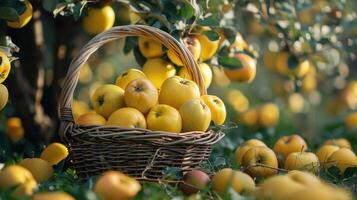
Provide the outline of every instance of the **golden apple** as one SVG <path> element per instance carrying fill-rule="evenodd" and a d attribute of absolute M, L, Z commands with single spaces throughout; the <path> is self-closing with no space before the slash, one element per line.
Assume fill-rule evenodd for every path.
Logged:
<path fill-rule="evenodd" d="M 186 37 L 182 39 L 183 44 L 186 46 L 193 56 L 193 58 L 197 61 L 200 55 L 201 51 L 201 45 L 198 39 L 194 37 Z M 175 54 L 173 50 L 169 49 L 167 53 L 168 58 L 175 64 L 179 66 L 183 66 L 183 64 L 180 58 Z"/>
<path fill-rule="evenodd" d="M 145 114 L 154 106 L 158 103 L 158 93 L 157 89 L 153 83 L 146 79 L 135 79 L 128 84 L 125 90 L 125 96 L 124 94 L 125 103 L 128 107 L 132 107 L 135 108 L 144 114 Z"/>
<path fill-rule="evenodd" d="M 19 16 L 18 20 L 12 21 L 7 21 L 7 26 L 12 27 L 10 28 L 18 29 L 22 28 L 29 23 L 32 18 L 33 14 L 33 8 L 31 2 L 27 0 L 20 2 L 23 3 L 25 5 L 25 9 Z"/>
<path fill-rule="evenodd" d="M 154 106 L 150 111 L 147 116 L 147 125 L 148 129 L 155 131 L 164 131 L 176 133 L 180 133 L 182 128 L 182 119 L 179 112 L 174 108 L 168 105 L 160 104 L 155 106 Z"/>
<path fill-rule="evenodd" d="M 296 170 L 291 170 L 286 175 L 296 182 L 303 184 L 305 186 L 311 186 L 321 184 L 321 182 L 318 177 L 313 174 L 309 172 Z"/>
<path fill-rule="evenodd" d="M 159 103 L 162 104 L 166 104 L 178 109 L 187 101 L 193 99 L 199 98 L 200 96 L 200 92 L 198 87 L 196 83 L 190 80 L 186 79 L 184 79 L 178 76 L 174 76 L 166 80 L 163 84 L 160 91 L 159 98 Z"/>
<path fill-rule="evenodd" d="M 87 113 L 80 115 L 76 121 L 77 124 L 80 125 L 105 125 L 106 123 L 106 119 L 100 115 L 94 112 L 90 112 L 88 113 Z"/>
<path fill-rule="evenodd" d="M 276 153 L 281 155 L 285 157 L 286 158 L 290 153 L 297 152 L 301 152 L 306 150 L 307 149 L 307 145 L 305 141 L 301 136 L 294 134 L 295 135 L 285 136 L 284 136 L 277 140 L 276 144 L 275 142 L 274 150 Z"/>
<path fill-rule="evenodd" d="M 347 129 L 347 130 L 351 131 L 357 129 L 357 112 L 354 112 L 350 113 L 350 114 L 346 116 L 345 121 L 345 125 Z"/>
<path fill-rule="evenodd" d="M 256 194 L 257 200 L 266 200 L 270 199 L 279 200 L 287 200 L 287 196 L 301 189 L 305 188 L 305 186 L 304 185 L 300 183 L 295 181 L 288 176 L 281 175 L 277 175 L 269 178 L 265 180 L 264 181 L 260 186 Z"/>
<path fill-rule="evenodd" d="M 31 200 L 74 200 L 76 199 L 67 193 L 65 192 L 41 192 L 34 195 L 33 196 Z"/>
<path fill-rule="evenodd" d="M 182 118 L 182 132 L 199 131 L 203 131 L 203 132 L 207 130 L 210 124 L 211 118 L 211 112 L 209 108 L 200 98 L 195 98 L 197 99 L 192 99 L 187 101 L 180 107 L 179 112 Z"/>
<path fill-rule="evenodd" d="M 331 145 L 323 145 L 316 153 L 317 156 L 321 165 L 321 166 L 326 167 L 326 164 L 329 157 L 336 151 L 340 149 L 340 147 L 339 146 Z"/>
<path fill-rule="evenodd" d="M 96 89 L 91 99 L 92 104 L 94 109 L 97 113 L 101 115 L 105 118 L 107 118 L 116 110 L 125 106 L 124 97 L 124 90 L 121 88 L 115 85 L 109 84 L 106 85 L 100 86 L 100 87 Z"/>
<path fill-rule="evenodd" d="M 24 128 L 23 128 L 21 119 L 17 117 L 11 117 L 13 118 L 9 118 L 6 122 L 6 132 L 10 139 L 15 143 L 19 141 L 23 138 L 24 134 Z"/>
<path fill-rule="evenodd" d="M 242 113 L 239 117 L 239 122 L 240 122 L 247 126 L 255 126 L 258 122 L 258 113 L 256 109 L 250 109 Z"/>
<path fill-rule="evenodd" d="M 253 179 L 248 175 L 244 173 L 239 171 L 233 170 L 230 168 L 224 168 L 219 171 L 213 176 L 212 181 L 212 189 L 216 192 L 221 195 L 224 195 L 228 190 L 230 186 L 233 189 L 238 193 L 243 194 L 251 194 L 252 192 L 255 188 L 255 183 Z"/>
<path fill-rule="evenodd" d="M 176 73 L 175 66 L 170 63 L 160 58 L 155 58 L 153 59 L 148 59 L 145 63 L 143 67 L 143 71 L 149 80 L 159 89 L 161 88 L 164 81 L 169 78 L 174 76 Z"/>
<path fill-rule="evenodd" d="M 83 27 L 86 32 L 90 34 L 97 34 L 105 31 L 109 29 L 114 25 L 115 19 L 115 13 L 112 7 L 108 5 L 107 6 L 101 7 L 92 7 L 88 9 L 88 13 L 83 18 Z"/>
<path fill-rule="evenodd" d="M 147 78 L 145 74 L 141 71 L 137 69 L 131 68 L 129 69 L 121 74 L 121 75 L 117 77 L 116 81 L 116 85 L 125 90 L 126 86 L 132 81 L 139 78 L 143 78 L 141 79 Z"/>
<path fill-rule="evenodd" d="M 292 152 L 294 153 L 290 153 L 286 158 L 284 167 L 288 170 L 296 170 L 307 171 L 312 172 L 316 174 L 318 171 L 320 165 L 317 157 L 314 153 L 308 152 Z"/>
<path fill-rule="evenodd" d="M 46 181 L 52 177 L 54 170 L 53 172 L 52 164 L 40 158 L 26 158 L 19 163 L 19 165 L 25 168 L 30 171 L 33 176 L 38 183 L 40 183 Z"/>
<path fill-rule="evenodd" d="M 72 107 L 72 113 L 74 120 L 77 120 L 78 117 L 83 114 L 86 113 L 90 112 L 90 108 L 89 110 L 88 105 L 86 102 L 75 100 L 73 100 Z"/>
<path fill-rule="evenodd" d="M 239 90 L 235 89 L 229 89 L 227 95 L 227 100 L 231 106 L 232 106 L 234 110 L 240 113 L 247 111 L 249 108 L 249 101 L 247 97 Z"/>
<path fill-rule="evenodd" d="M 203 101 L 209 108 L 211 112 L 211 120 L 216 124 L 214 125 L 218 125 L 218 126 L 223 124 L 226 118 L 226 110 L 224 102 L 218 97 L 213 95 L 204 95 L 200 97 Z"/>
<path fill-rule="evenodd" d="M 162 44 L 154 40 L 142 37 L 139 37 L 138 42 L 139 49 L 142 55 L 147 58 L 153 58 L 160 57 L 165 54 L 164 53 Z"/>
<path fill-rule="evenodd" d="M 0 51 L 0 83 L 3 83 L 5 81 L 9 74 L 10 73 L 11 65 L 8 57 L 4 52 Z"/>
<path fill-rule="evenodd" d="M 5 107 L 8 101 L 8 99 L 9 95 L 8 90 L 5 85 L 1 84 L 0 85 L 0 111 Z"/>
<path fill-rule="evenodd" d="M 129 107 L 126 107 L 119 109 L 112 114 L 108 119 L 106 125 L 113 126 L 119 126 L 125 128 L 144 128 L 144 130 L 147 126 L 145 118 L 143 114 L 138 110 L 134 108 Z"/>
<path fill-rule="evenodd" d="M 351 144 L 347 139 L 343 138 L 339 138 L 337 139 L 333 139 L 327 140 L 322 144 L 327 145 L 333 145 L 337 146 L 341 148 L 345 148 L 352 149 L 352 145 Z"/>
<path fill-rule="evenodd" d="M 292 55 L 291 56 L 289 52 L 280 52 L 277 58 L 276 68 L 278 73 L 282 75 L 289 76 L 294 75 L 298 77 L 302 77 L 306 75 L 309 71 L 312 66 L 312 65 L 311 61 L 307 60 L 304 60 L 298 63 L 296 67 L 294 69 L 290 69 L 288 65 L 288 61 Z"/>
<path fill-rule="evenodd" d="M 204 81 L 206 89 L 209 87 L 212 81 L 212 75 L 213 77 L 212 71 L 209 65 L 205 63 L 199 63 L 199 65 L 200 73 L 202 74 Z M 188 73 L 187 68 L 183 67 L 182 67 L 179 72 L 178 75 L 183 78 L 186 79 L 192 80 L 192 78 L 190 74 Z"/>
<path fill-rule="evenodd" d="M 259 140 L 255 139 L 250 139 L 238 147 L 235 151 L 235 160 L 237 164 L 241 165 L 242 159 L 245 153 L 250 149 L 256 146 L 262 146 L 266 147 L 265 143 Z"/>
<path fill-rule="evenodd" d="M 141 186 L 139 182 L 137 180 L 122 173 L 117 171 L 108 171 L 101 175 L 100 177 L 96 183 L 94 189 L 94 191 L 101 199 L 106 200 L 127 200 L 131 199 L 136 196 L 137 193 L 141 190 Z"/>
<path fill-rule="evenodd" d="M 273 127 L 277 125 L 279 121 L 279 109 L 277 105 L 273 103 L 267 103 L 263 105 L 258 109 L 258 120 L 260 125 L 264 127 Z"/>
<path fill-rule="evenodd" d="M 232 48 L 236 50 L 237 51 L 242 51 L 248 48 L 248 44 L 247 43 L 242 36 L 240 32 L 237 32 L 236 35 L 234 43 L 229 47 Z"/>
<path fill-rule="evenodd" d="M 338 165 L 337 166 L 343 174 L 348 167 L 356 167 L 357 165 L 357 161 L 355 153 L 351 150 L 347 148 L 340 148 L 340 149 L 336 151 L 330 156 L 329 157 L 326 163 L 326 167 L 329 168 L 334 165 Z"/>
<path fill-rule="evenodd" d="M 257 176 L 266 177 L 271 176 L 277 174 L 278 162 L 277 158 L 275 154 L 270 148 L 263 146 L 256 146 L 252 148 L 251 148 L 243 155 L 241 163 L 244 170 L 246 172 L 250 175 L 254 177 L 259 177 Z"/>
<path fill-rule="evenodd" d="M 224 72 L 231 81 L 240 82 L 250 83 L 251 82 L 255 79 L 256 73 L 256 60 L 248 55 L 243 53 L 237 53 L 233 56 L 238 59 L 239 59 L 242 65 L 242 67 L 237 69 L 231 69 L 225 68 Z"/>
<path fill-rule="evenodd" d="M 207 26 L 205 27 L 201 27 L 197 32 L 195 36 L 199 41 L 199 42 L 201 45 L 200 59 L 201 61 L 205 61 L 211 59 L 215 54 L 218 49 L 219 45 L 219 39 L 214 41 L 210 40 L 205 34 L 202 34 L 206 31 L 210 31 L 211 29 Z"/>
<path fill-rule="evenodd" d="M 67 147 L 60 143 L 52 143 L 46 147 L 42 152 L 40 156 L 40 158 L 46 161 L 47 161 L 53 165 L 56 165 L 67 157 L 69 153 Z"/>
<path fill-rule="evenodd" d="M 0 192 L 2 192 L 11 188 L 17 186 L 16 188 L 11 195 L 11 196 L 16 197 L 20 197 L 31 196 L 33 192 L 34 189 L 36 188 L 37 184 L 35 180 L 30 171 L 20 166 L 16 165 L 12 165 L 7 167 L 1 171 L 0 172 Z"/>
<path fill-rule="evenodd" d="M 325 184 L 318 184 L 320 185 L 316 185 L 302 188 L 286 196 L 285 199 L 292 200 L 352 200 L 352 195 L 348 192 L 340 188 L 335 187 Z"/>

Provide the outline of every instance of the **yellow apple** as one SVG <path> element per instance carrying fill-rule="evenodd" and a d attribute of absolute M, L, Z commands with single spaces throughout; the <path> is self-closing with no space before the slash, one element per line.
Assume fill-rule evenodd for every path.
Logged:
<path fill-rule="evenodd" d="M 341 148 L 345 148 L 352 149 L 352 145 L 351 144 L 347 139 L 343 138 L 337 138 L 339 139 L 334 139 L 326 140 L 324 143 L 324 145 L 333 145 L 337 146 Z"/>
<path fill-rule="evenodd" d="M 0 83 L 3 83 L 5 81 L 9 74 L 11 67 L 11 65 L 8 57 L 4 52 L 0 51 Z"/>
<path fill-rule="evenodd" d="M 241 165 L 242 159 L 245 153 L 250 149 L 256 146 L 264 146 L 266 147 L 265 143 L 259 140 L 255 139 L 250 139 L 238 147 L 235 152 L 235 160 L 237 164 Z"/>
<path fill-rule="evenodd" d="M 145 118 L 143 114 L 138 110 L 134 108 L 129 107 L 126 107 L 119 109 L 112 114 L 108 119 L 106 125 L 113 126 L 119 126 L 125 128 L 143 128 L 145 129 L 147 127 Z"/>
<path fill-rule="evenodd" d="M 154 106 L 158 103 L 158 93 L 157 89 L 153 83 L 146 79 L 135 79 L 128 84 L 125 90 L 125 96 L 124 94 L 125 103 L 128 107 L 132 107 L 135 108 L 144 114 L 145 114 Z"/>
<path fill-rule="evenodd" d="M 179 112 L 182 118 L 182 131 L 184 132 L 197 131 L 206 131 L 208 128 L 210 124 L 211 118 L 211 112 L 209 108 L 200 98 L 195 98 L 197 99 L 192 99 L 187 101 L 180 107 Z"/>
<path fill-rule="evenodd" d="M 285 157 L 286 158 L 290 153 L 297 152 L 301 152 L 306 150 L 307 148 L 306 142 L 305 141 L 301 136 L 294 134 L 295 135 L 285 136 L 281 137 L 275 144 L 274 149 L 275 152 Z"/>
<path fill-rule="evenodd" d="M 77 120 L 78 117 L 83 114 L 86 113 L 90 112 L 90 108 L 89 110 L 88 105 L 86 102 L 75 100 L 73 100 L 72 107 L 72 113 L 74 120 Z"/>
<path fill-rule="evenodd" d="M 175 75 L 176 73 L 175 66 L 170 63 L 160 58 L 156 58 L 152 59 L 148 59 L 145 63 L 143 67 L 143 71 L 147 77 L 156 87 L 156 88 L 160 89 L 164 81 L 169 78 Z"/>
<path fill-rule="evenodd" d="M 277 158 L 275 154 L 270 148 L 263 146 L 256 146 L 252 148 L 251 148 L 243 155 L 241 163 L 244 170 L 246 172 L 250 175 L 254 177 L 266 177 L 271 176 L 277 173 L 278 172 L 277 167 L 278 169 L 278 162 Z"/>
<path fill-rule="evenodd" d="M 138 42 L 139 49 L 142 55 L 147 58 L 153 58 L 160 57 L 165 54 L 164 53 L 162 44 L 154 40 L 142 37 L 139 37 Z"/>
<path fill-rule="evenodd" d="M 329 168 L 334 165 L 338 165 L 337 166 L 343 174 L 348 167 L 356 167 L 357 165 L 357 161 L 355 153 L 351 150 L 347 148 L 340 148 L 340 149 L 336 151 L 330 156 L 329 157 L 326 163 L 326 167 Z"/>
<path fill-rule="evenodd" d="M 141 186 L 139 182 L 137 180 L 122 173 L 117 171 L 108 171 L 101 175 L 100 177 L 96 183 L 94 189 L 94 191 L 101 199 L 106 200 L 127 200 L 131 199 L 136 196 L 137 193 L 141 190 Z"/>
<path fill-rule="evenodd" d="M 263 105 L 258 109 L 258 120 L 260 125 L 264 127 L 273 127 L 277 125 L 279 121 L 279 109 L 277 105 L 273 103 L 267 103 Z"/>
<path fill-rule="evenodd" d="M 186 101 L 200 97 L 200 92 L 198 87 L 196 83 L 190 80 L 186 79 L 184 79 L 178 76 L 174 76 L 166 80 L 163 84 L 160 91 L 159 98 L 159 103 L 162 104 L 166 104 L 171 106 L 177 109 L 181 109 L 180 108 Z"/>
<path fill-rule="evenodd" d="M 239 171 L 233 170 L 230 168 L 224 168 L 219 171 L 213 176 L 212 181 L 212 189 L 219 194 L 223 196 L 228 190 L 229 188 L 230 187 L 238 193 L 243 194 L 251 194 L 252 192 L 255 188 L 255 183 L 253 179 L 248 175 L 244 173 Z"/>
<path fill-rule="evenodd" d="M 223 124 L 226 118 L 226 110 L 224 102 L 218 97 L 213 95 L 204 95 L 200 97 L 203 101 L 209 108 L 211 112 L 211 119 L 215 124 L 219 126 Z"/>
<path fill-rule="evenodd" d="M 183 44 L 186 46 L 193 56 L 193 58 L 197 61 L 200 55 L 201 51 L 201 45 L 198 39 L 194 37 L 186 37 L 182 39 Z M 183 64 L 180 58 L 175 54 L 173 50 L 169 49 L 167 53 L 168 58 L 175 64 L 179 66 L 183 66 Z"/>
<path fill-rule="evenodd" d="M 141 71 L 137 69 L 131 68 L 129 69 L 121 74 L 121 75 L 117 77 L 116 81 L 116 85 L 125 90 L 126 86 L 133 80 L 140 78 L 147 78 L 145 74 Z"/>
<path fill-rule="evenodd" d="M 214 41 L 212 41 L 204 34 L 202 34 L 206 31 L 210 31 L 211 29 L 207 26 L 205 27 L 201 27 L 197 32 L 195 36 L 199 41 L 199 42 L 201 45 L 200 59 L 201 61 L 205 61 L 211 59 L 215 54 L 218 49 L 219 45 L 219 39 Z"/>
<path fill-rule="evenodd" d="M 288 170 L 295 170 L 308 171 L 316 174 L 318 172 L 319 166 L 319 161 L 317 157 L 314 153 L 308 152 L 292 152 L 294 153 L 290 153 L 286 158 L 284 167 Z"/>
<path fill-rule="evenodd" d="M 247 43 L 242 36 L 240 32 L 237 32 L 236 35 L 234 43 L 229 47 L 232 48 L 236 50 L 237 51 L 242 51 L 248 48 L 248 44 Z"/>
<path fill-rule="evenodd" d="M 5 85 L 1 84 L 0 85 L 0 111 L 5 107 L 8 101 L 8 99 L 9 95 L 8 90 Z"/>
<path fill-rule="evenodd" d="M 311 186 L 321 184 L 321 182 L 318 177 L 313 174 L 309 172 L 304 171 L 292 170 L 287 173 L 286 175 L 296 182 L 303 184 L 305 186 Z"/>
<path fill-rule="evenodd" d="M 335 187 L 325 184 L 318 184 L 320 185 L 316 185 L 302 188 L 286 196 L 285 199 L 290 200 L 353 200 L 352 195 L 348 192 L 340 188 Z"/>
<path fill-rule="evenodd" d="M 92 104 L 94 109 L 97 113 L 101 115 L 105 118 L 107 118 L 116 110 L 120 108 L 124 107 L 125 103 L 124 102 L 124 90 L 121 88 L 115 85 L 108 84 L 106 85 L 100 86 L 100 87 L 96 89 L 91 99 Z"/>
<path fill-rule="evenodd" d="M 13 118 L 9 118 L 6 122 L 6 133 L 13 142 L 15 143 L 19 141 L 23 138 L 24 134 L 24 130 L 21 119 L 17 117 L 11 117 Z"/>
<path fill-rule="evenodd" d="M 74 200 L 76 199 L 67 193 L 63 192 L 41 192 L 34 195 L 33 194 L 32 200 Z"/>
<path fill-rule="evenodd" d="M 256 65 L 257 61 L 255 59 L 248 55 L 243 53 L 237 53 L 233 56 L 237 59 L 241 61 L 242 67 L 237 69 L 233 69 L 225 68 L 224 72 L 231 81 L 240 82 L 250 83 L 255 79 L 256 73 Z"/>
<path fill-rule="evenodd" d="M 326 163 L 329 157 L 336 151 L 340 149 L 340 147 L 339 146 L 331 145 L 323 145 L 316 153 L 317 156 L 321 165 L 321 166 L 326 167 Z"/>
<path fill-rule="evenodd" d="M 345 119 L 345 125 L 348 131 L 349 129 L 349 131 L 356 130 L 357 128 L 357 112 L 353 112 L 349 114 L 348 114 Z"/>
<path fill-rule="evenodd" d="M 46 181 L 51 178 L 54 172 L 52 166 L 52 164 L 40 158 L 26 158 L 19 163 L 19 165 L 25 168 L 30 171 L 33 176 L 38 183 L 40 183 Z"/>
<path fill-rule="evenodd" d="M 37 184 L 35 180 L 30 171 L 20 166 L 16 165 L 11 165 L 0 171 L 0 192 L 4 192 L 4 191 L 16 186 L 18 186 L 16 188 L 11 195 L 11 196 L 16 197 L 20 197 L 31 196 L 33 192 L 34 189 L 36 188 Z"/>
<path fill-rule="evenodd" d="M 174 108 L 170 106 L 162 104 L 161 104 L 154 106 L 150 111 L 147 116 L 147 125 L 148 129 L 156 131 L 164 131 L 176 133 L 180 133 L 182 128 L 182 119 L 179 112 Z"/>
<path fill-rule="evenodd" d="M 304 185 L 300 183 L 295 181 L 288 176 L 281 175 L 277 175 L 269 178 L 265 180 L 264 181 L 260 186 L 256 194 L 257 200 L 266 200 L 270 199 L 275 200 L 287 200 L 287 196 L 301 189 L 305 188 L 305 186 Z"/>
<path fill-rule="evenodd" d="M 256 109 L 252 108 L 253 109 L 250 109 L 242 113 L 239 117 L 239 122 L 240 122 L 247 126 L 255 126 L 258 122 L 258 113 Z"/>
<path fill-rule="evenodd" d="M 209 65 L 205 63 L 199 63 L 199 65 L 200 73 L 202 74 L 204 81 L 206 89 L 209 87 L 212 81 L 213 74 L 211 69 Z M 178 74 L 181 77 L 187 79 L 192 80 L 192 78 L 190 74 L 188 73 L 187 68 L 183 67 L 184 68 L 181 68 Z"/>
<path fill-rule="evenodd" d="M 86 32 L 90 34 L 97 34 L 105 31 L 109 29 L 114 25 L 115 19 L 115 13 L 112 7 L 108 5 L 107 6 L 101 7 L 91 7 L 88 9 L 88 13 L 83 18 L 83 27 Z"/>
<path fill-rule="evenodd" d="M 94 112 L 88 112 L 90 113 L 85 113 L 79 116 L 76 122 L 79 125 L 105 125 L 106 123 L 106 119 L 100 115 Z"/>
<path fill-rule="evenodd" d="M 40 156 L 40 158 L 46 161 L 47 161 L 53 165 L 56 165 L 67 157 L 69 153 L 67 147 L 60 143 L 52 143 L 46 147 L 42 152 Z"/>
<path fill-rule="evenodd" d="M 304 60 L 298 63 L 296 67 L 294 69 L 290 69 L 288 65 L 288 61 L 292 55 L 291 56 L 289 52 L 280 52 L 278 56 L 277 57 L 277 61 L 276 66 L 277 72 L 281 74 L 282 75 L 289 76 L 294 75 L 298 77 L 302 77 L 306 75 L 309 71 L 312 66 L 312 63 L 308 60 Z"/>

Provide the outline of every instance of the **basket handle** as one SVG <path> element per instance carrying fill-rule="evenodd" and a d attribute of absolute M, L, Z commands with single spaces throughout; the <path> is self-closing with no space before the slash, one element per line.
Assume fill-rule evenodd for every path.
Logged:
<path fill-rule="evenodd" d="M 127 25 L 125 26 L 120 26 L 114 27 L 105 32 L 99 34 L 90 40 L 79 52 L 74 58 L 71 63 L 65 78 L 59 102 L 59 115 L 62 123 L 67 122 L 73 122 L 72 109 L 73 95 L 79 78 L 80 70 L 92 54 L 100 47 L 108 42 L 128 36 L 137 36 L 144 37 L 155 40 L 173 51 L 182 61 L 188 72 L 191 76 L 192 80 L 196 82 L 202 95 L 207 93 L 202 75 L 196 62 L 191 53 L 184 45 L 169 34 L 157 28 L 144 25 Z M 62 130 L 59 131 L 62 132 L 67 126 L 62 126 Z"/>

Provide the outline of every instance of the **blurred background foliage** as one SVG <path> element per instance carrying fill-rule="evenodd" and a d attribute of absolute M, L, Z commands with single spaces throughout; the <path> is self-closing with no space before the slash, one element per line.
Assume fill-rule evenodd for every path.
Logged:
<path fill-rule="evenodd" d="M 212 29 L 203 33 L 213 41 L 220 40 L 220 47 L 216 56 L 206 61 L 213 72 L 213 81 L 208 90 L 210 94 L 216 94 L 224 99 L 228 112 L 226 123 L 222 128 L 227 136 L 214 149 L 214 156 L 211 160 L 213 166 L 232 165 L 232 151 L 247 138 L 262 138 L 270 147 L 280 135 L 298 133 L 307 139 L 310 149 L 316 149 L 325 139 L 344 137 L 350 140 L 355 151 L 357 142 L 356 134 L 357 118 L 355 113 L 357 108 L 357 64 L 356 60 L 357 30 L 357 2 L 353 0 L 303 0 L 285 1 L 275 0 L 243 1 L 213 0 L 206 1 L 194 0 L 151 0 L 145 1 L 127 0 L 32 0 L 33 10 L 33 19 L 23 29 L 11 29 L 6 26 L 6 20 L 16 20 L 23 11 L 23 5 L 6 0 L 0 0 L 0 47 L 13 60 L 11 74 L 4 84 L 9 88 L 10 97 L 8 105 L 0 113 L 0 162 L 38 155 L 43 146 L 51 141 L 59 140 L 57 131 L 59 123 L 57 106 L 63 80 L 72 59 L 78 52 L 93 36 L 84 31 L 82 21 L 88 12 L 88 8 L 99 7 L 110 4 L 115 12 L 115 25 L 144 24 L 156 27 L 168 32 L 178 39 L 196 32 L 200 27 L 208 26 Z M 140 68 L 145 61 L 137 47 L 137 38 L 127 38 L 105 45 L 93 55 L 81 71 L 73 106 L 74 116 L 90 110 L 89 100 L 92 93 L 101 84 L 114 82 L 117 76 L 126 69 L 134 67 Z M 239 69 L 243 65 L 234 55 L 242 52 L 256 59 L 257 75 L 250 84 L 229 80 L 223 69 Z M 10 117 L 19 117 L 22 123 L 16 125 L 23 133 L 24 137 L 14 141 L 8 128 Z M 304 66 L 299 64 L 308 61 Z"/>

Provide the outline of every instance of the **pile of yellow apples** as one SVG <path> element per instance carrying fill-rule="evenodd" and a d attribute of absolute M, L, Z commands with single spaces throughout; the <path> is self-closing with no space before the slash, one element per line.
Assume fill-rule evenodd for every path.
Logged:
<path fill-rule="evenodd" d="M 201 95 L 197 84 L 191 80 L 180 77 L 173 74 L 165 80 L 159 86 L 153 83 L 158 81 L 153 75 L 148 76 L 144 73 L 148 68 L 156 67 L 155 63 L 148 65 L 144 66 L 144 72 L 136 69 L 129 69 L 117 78 L 116 84 L 108 84 L 98 87 L 94 92 L 91 99 L 92 106 L 95 111 L 82 114 L 76 119 L 76 123 L 80 125 L 98 125 L 119 126 L 125 128 L 141 128 L 156 131 L 162 131 L 175 133 L 195 131 L 206 131 L 210 124 L 211 120 L 217 125 L 222 125 L 226 117 L 226 111 L 225 106 L 222 100 L 216 96 L 210 95 Z"/>
<path fill-rule="evenodd" d="M 189 171 L 185 174 L 179 188 L 187 195 L 194 195 L 199 196 L 198 192 L 208 187 L 209 183 L 214 192 L 223 197 L 231 190 L 233 190 L 240 195 L 253 197 L 258 200 L 313 200 L 317 199 L 332 200 L 352 200 L 352 195 L 345 189 L 334 186 L 320 179 L 317 175 L 318 170 L 327 169 L 335 165 L 340 169 L 340 173 L 344 173 L 348 167 L 356 167 L 357 163 L 356 156 L 352 150 L 349 141 L 343 138 L 329 140 L 325 141 L 321 147 L 315 154 L 311 152 L 305 152 L 308 148 L 303 138 L 295 134 L 281 137 L 275 144 L 272 150 L 263 142 L 257 139 L 252 139 L 247 141 L 238 147 L 235 151 L 235 160 L 241 169 L 223 168 L 218 171 L 210 178 L 205 172 L 198 170 Z M 265 178 L 257 184 L 254 181 Z"/>

